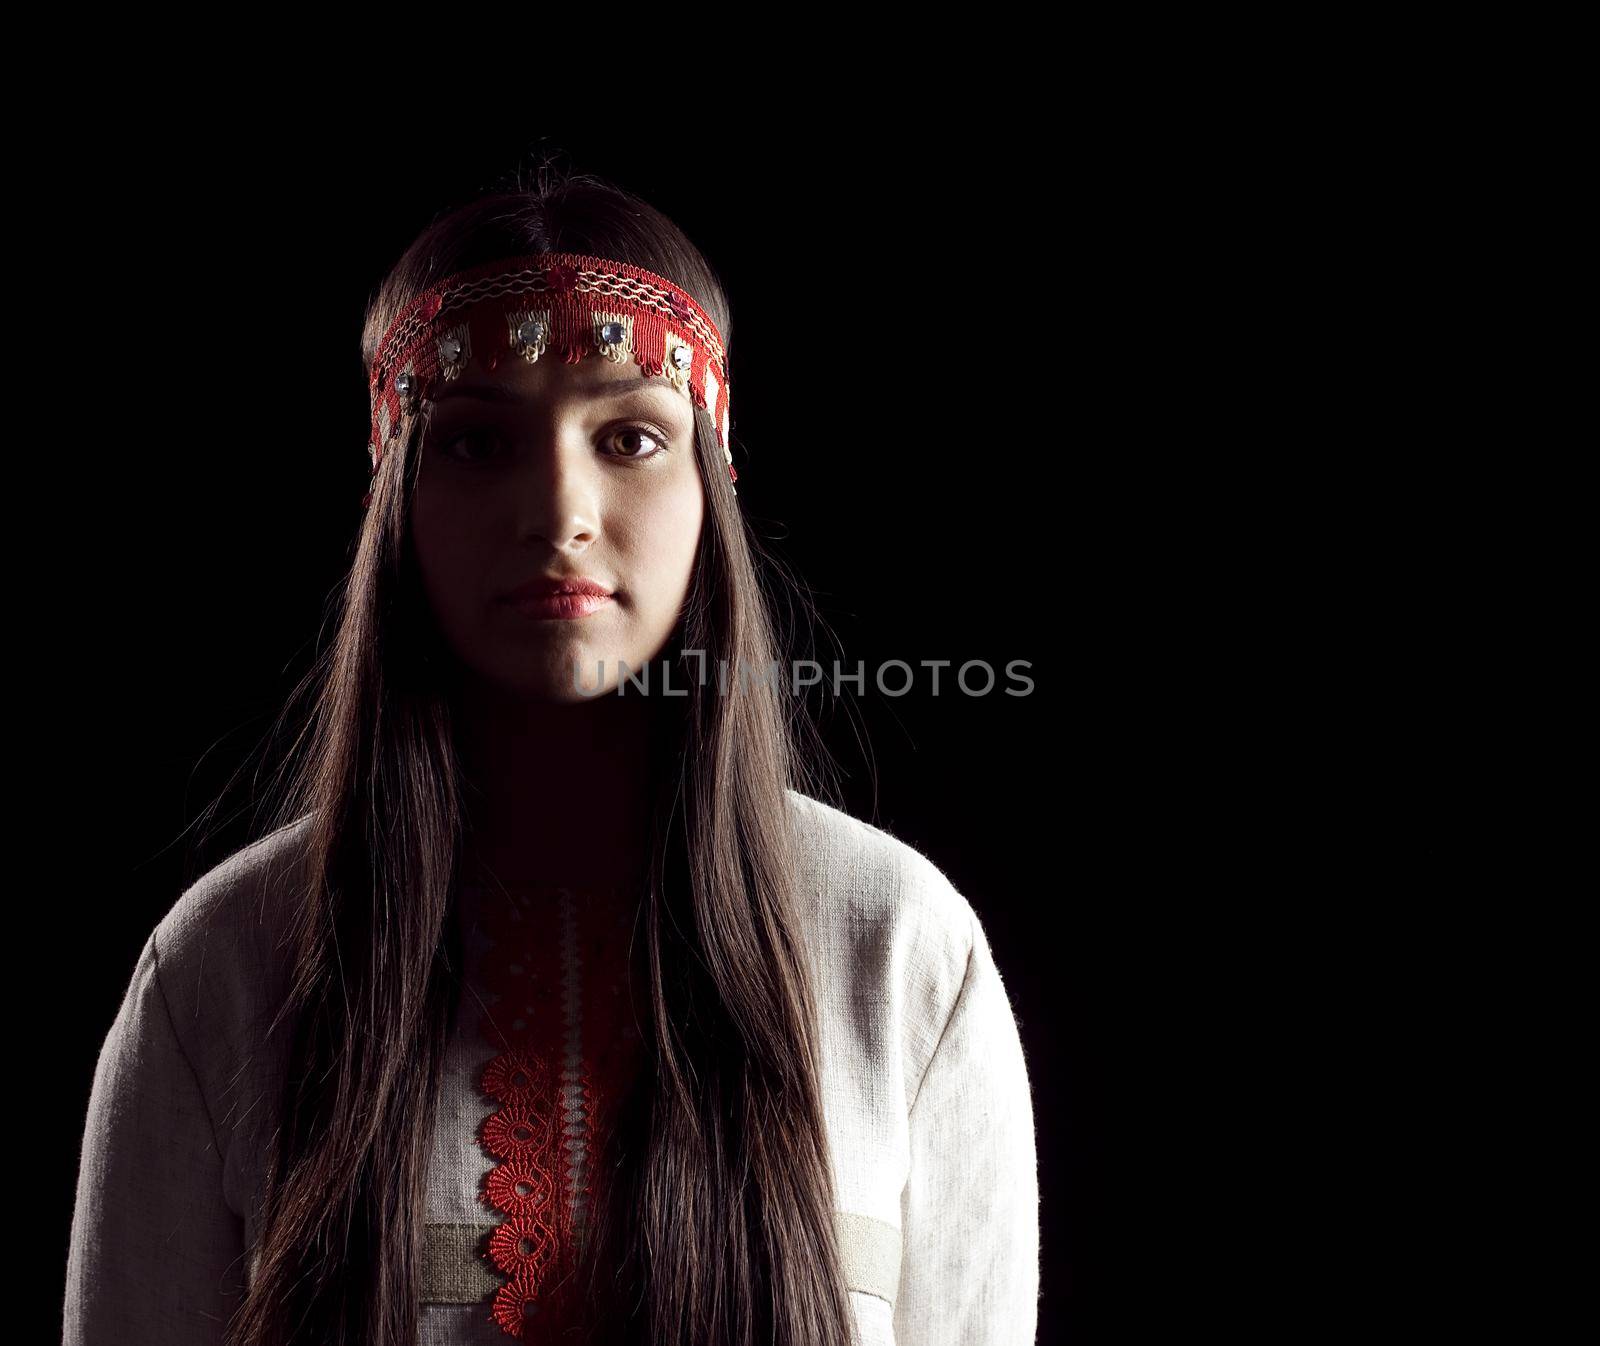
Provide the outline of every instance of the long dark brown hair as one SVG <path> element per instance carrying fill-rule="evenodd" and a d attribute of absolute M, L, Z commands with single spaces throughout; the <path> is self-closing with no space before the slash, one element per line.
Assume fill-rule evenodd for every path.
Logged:
<path fill-rule="evenodd" d="M 427 403 L 403 423 L 362 524 L 331 642 L 290 701 L 306 696 L 311 712 L 273 787 L 272 828 L 306 822 L 306 889 L 295 910 L 289 995 L 273 1028 L 289 1042 L 281 1121 L 272 1143 L 251 1289 L 228 1329 L 228 1346 L 413 1346 L 417 1336 L 426 1172 L 462 969 L 456 893 L 470 803 L 452 732 L 452 658 L 426 605 L 406 524 L 429 412 Z M 849 1310 L 832 1229 L 833 1197 L 819 1084 L 813 989 L 798 934 L 790 790 L 831 794 L 824 758 L 784 679 L 697 679 L 694 665 L 673 680 L 691 695 L 657 698 L 650 874 L 633 947 L 647 1062 L 602 1154 L 582 1292 L 584 1341 L 679 1346 L 849 1346 Z M 730 340 L 727 298 L 708 262 L 673 223 L 643 200 L 591 174 L 553 175 L 545 168 L 440 214 L 403 254 L 368 307 L 361 349 L 368 368 L 390 319 L 422 288 L 450 273 L 501 257 L 548 249 L 592 253 L 658 271 L 692 294 Z M 711 667 L 764 669 L 780 655 L 779 609 L 800 594 L 793 577 L 751 532 L 727 483 L 724 458 L 708 413 L 696 407 L 694 442 L 707 503 L 694 576 L 668 658 L 700 650 Z"/>

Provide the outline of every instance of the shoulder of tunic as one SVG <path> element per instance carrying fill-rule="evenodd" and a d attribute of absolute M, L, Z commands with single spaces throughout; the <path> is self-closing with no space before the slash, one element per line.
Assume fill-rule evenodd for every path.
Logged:
<path fill-rule="evenodd" d="M 233 853 L 189 884 L 157 924 L 153 936 L 162 982 L 169 995 L 178 997 L 183 1009 L 193 1012 L 212 999 L 235 1000 L 272 993 L 283 973 L 284 945 L 303 890 L 303 863 L 312 818 L 309 813 Z"/>
<path fill-rule="evenodd" d="M 246 1085 L 272 1077 L 265 1040 L 267 1028 L 288 994 L 290 970 L 289 940 L 293 913 L 300 907 L 304 858 L 311 820 L 309 813 L 233 853 L 189 884 L 157 924 L 151 937 L 157 979 L 170 1007 L 174 1030 L 221 1118 L 244 1111 L 246 1100 L 234 1108 L 231 1096 Z"/>
<path fill-rule="evenodd" d="M 902 1045 L 908 1097 L 914 1097 L 918 1082 L 952 1014 L 984 932 L 972 904 L 935 862 L 907 841 L 823 801 L 791 789 L 798 860 L 800 914 L 816 968 L 816 987 L 822 1013 L 856 1023 L 875 1040 L 891 1039 Z"/>
<path fill-rule="evenodd" d="M 791 790 L 800 886 L 812 919 L 827 926 L 894 925 L 931 950 L 939 946 L 964 966 L 977 932 L 978 919 L 969 898 L 957 889 L 943 869 L 912 844 L 823 801 Z"/>

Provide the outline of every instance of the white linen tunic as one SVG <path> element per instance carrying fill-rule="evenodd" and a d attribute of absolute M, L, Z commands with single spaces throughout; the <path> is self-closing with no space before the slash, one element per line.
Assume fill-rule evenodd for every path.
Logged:
<path fill-rule="evenodd" d="M 835 1221 L 857 1346 L 1028 1346 L 1035 1341 L 1039 1287 L 1039 1194 L 1030 1082 L 1016 1020 L 980 920 L 942 872 L 914 847 L 819 800 L 791 791 L 799 855 L 801 932 L 812 963 L 820 1019 L 821 1083 L 836 1200 Z M 262 1039 L 288 987 L 282 940 L 304 819 L 236 852 L 189 887 L 150 934 L 98 1059 L 83 1140 L 64 1301 L 64 1346 L 217 1346 L 253 1272 L 264 1178 L 265 1140 L 275 1124 L 285 1063 Z M 464 1014 L 447 1065 L 429 1181 L 420 1346 L 509 1346 L 485 1308 L 498 1283 L 469 1253 L 497 1219 L 477 1196 L 494 1161 L 479 1144 L 477 1128 L 493 1107 L 475 1087 L 484 1052 Z"/>

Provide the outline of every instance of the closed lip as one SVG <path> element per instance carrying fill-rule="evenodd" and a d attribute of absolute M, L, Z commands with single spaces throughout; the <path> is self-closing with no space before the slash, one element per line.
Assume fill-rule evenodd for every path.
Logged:
<path fill-rule="evenodd" d="M 501 594 L 501 599 L 510 602 L 566 594 L 581 595 L 610 596 L 613 591 L 605 585 L 586 577 L 572 577 L 566 578 L 542 576 L 527 581 Z"/>

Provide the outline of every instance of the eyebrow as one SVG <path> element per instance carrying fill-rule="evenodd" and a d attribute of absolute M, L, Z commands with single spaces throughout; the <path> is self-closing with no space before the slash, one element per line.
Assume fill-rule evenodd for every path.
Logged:
<path fill-rule="evenodd" d="M 523 400 L 513 389 L 501 383 L 479 384 L 451 383 L 441 389 L 432 399 L 435 403 L 454 398 L 467 398 L 500 404 L 521 404 Z M 675 391 L 670 383 L 648 376 L 643 376 L 637 380 L 607 380 L 579 389 L 581 393 L 592 397 L 613 398 L 656 390 Z"/>

